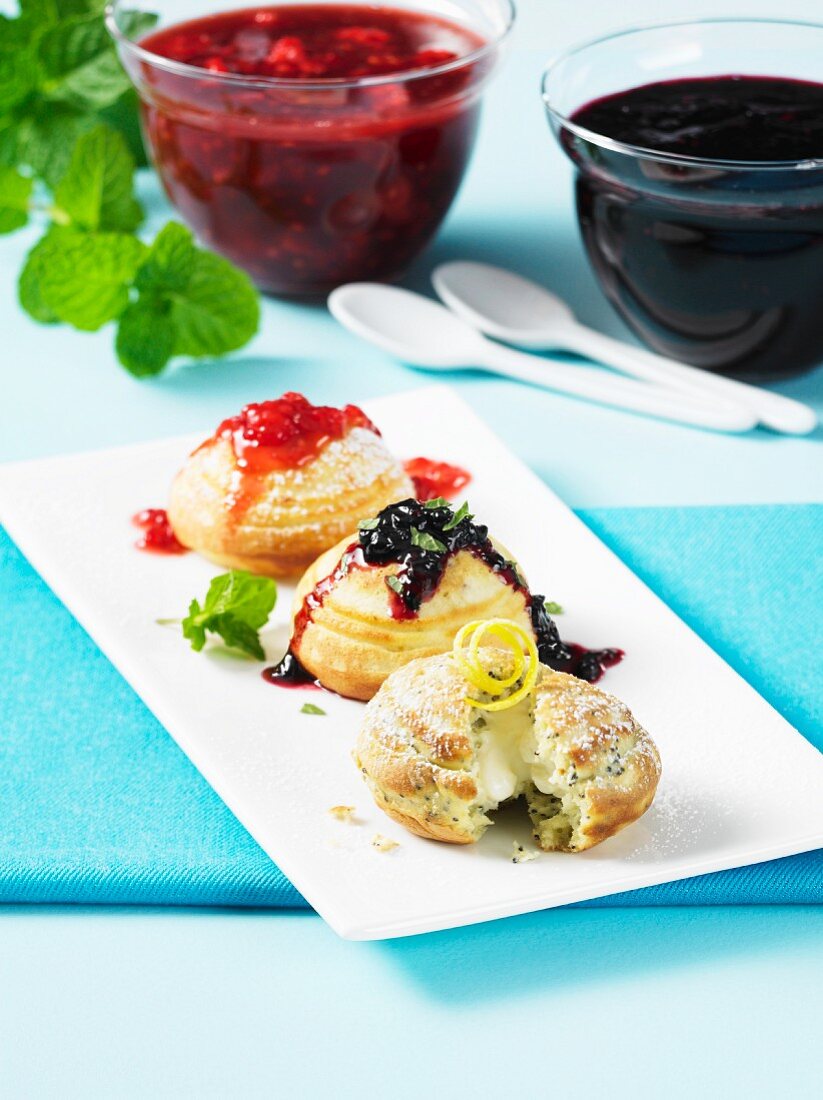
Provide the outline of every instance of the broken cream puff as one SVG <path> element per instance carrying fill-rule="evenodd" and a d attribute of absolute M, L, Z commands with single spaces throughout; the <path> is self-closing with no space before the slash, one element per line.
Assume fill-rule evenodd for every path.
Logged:
<path fill-rule="evenodd" d="M 457 635 L 453 653 L 413 661 L 391 675 L 367 707 L 354 756 L 378 806 L 414 834 L 459 845 L 477 842 L 492 822 L 490 815 L 504 802 L 523 796 L 532 824 L 534 836 L 541 849 L 579 852 L 602 842 L 639 818 L 651 805 L 661 772 L 659 753 L 652 739 L 622 702 L 591 684 L 541 664 L 530 636 L 515 623 L 471 624 Z"/>

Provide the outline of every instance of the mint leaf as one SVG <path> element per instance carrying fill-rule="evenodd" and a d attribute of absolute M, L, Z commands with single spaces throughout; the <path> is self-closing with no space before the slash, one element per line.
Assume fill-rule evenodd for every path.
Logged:
<path fill-rule="evenodd" d="M 35 88 L 36 80 L 36 67 L 31 51 L 21 45 L 15 48 L 4 48 L 0 50 L 0 113 L 5 113 L 24 101 Z M 2 29 L 6 34 L 6 25 Z"/>
<path fill-rule="evenodd" d="M 35 104 L 28 109 L 24 118 L 10 119 L 0 135 L 0 162 L 14 166 L 26 166 L 53 188 L 67 169 L 74 146 L 79 137 L 95 125 L 95 115 L 79 113 L 73 108 L 62 104 Z"/>
<path fill-rule="evenodd" d="M 48 232 L 30 251 L 18 280 L 18 296 L 21 307 L 36 321 L 47 324 L 56 323 L 59 319 L 45 303 L 40 292 L 40 282 L 48 260 L 49 249 L 54 238 L 61 235 L 70 235 L 70 230 L 52 227 Z"/>
<path fill-rule="evenodd" d="M 0 167 L 0 234 L 9 233 L 25 226 L 28 220 L 28 212 L 33 186 L 33 180 L 8 167 Z"/>
<path fill-rule="evenodd" d="M 156 302 L 169 302 L 171 323 L 174 329 L 174 354 L 197 357 L 222 355 L 247 343 L 257 330 L 260 313 L 259 298 L 249 278 L 224 259 L 195 247 L 191 232 L 177 223 L 169 223 L 159 234 L 138 273 L 135 284 L 142 297 L 146 295 Z"/>
<path fill-rule="evenodd" d="M 128 305 L 120 318 L 115 345 L 118 358 L 122 365 L 136 377 L 152 376 L 161 372 L 173 354 L 174 348 L 174 326 L 171 317 L 169 303 L 144 297 Z"/>
<path fill-rule="evenodd" d="M 122 134 L 104 125 L 99 125 L 81 137 L 76 143 L 67 169 L 55 190 L 54 197 L 57 208 L 83 229 L 95 231 L 99 229 L 130 232 L 142 222 L 143 212 L 133 193 L 134 162 Z"/>
<path fill-rule="evenodd" d="M 158 234 L 135 280 L 135 285 L 139 291 L 149 291 L 158 295 L 172 294 L 184 291 L 187 285 L 196 250 L 192 233 L 179 223 L 170 222 Z"/>
<path fill-rule="evenodd" d="M 208 629 L 220 636 L 227 647 L 236 649 L 260 660 L 265 660 L 265 652 L 260 642 L 257 630 L 231 613 L 227 612 L 215 617 L 209 621 Z"/>
<path fill-rule="evenodd" d="M 146 246 L 135 237 L 117 233 L 84 234 L 73 231 L 50 236 L 39 258 L 37 294 L 43 306 L 58 319 L 84 331 L 95 331 L 121 314 L 129 303 L 129 288 L 146 251 Z"/>
<path fill-rule="evenodd" d="M 411 529 L 411 537 L 412 545 L 428 551 L 439 553 L 444 553 L 447 549 L 446 545 L 427 532 L 422 532 L 412 526 Z"/>
<path fill-rule="evenodd" d="M 447 523 L 443 525 L 443 531 L 453 530 L 463 519 L 473 519 L 473 515 L 470 513 L 468 503 L 464 502 Z"/>
<path fill-rule="evenodd" d="M 202 650 L 205 644 L 206 638 L 205 624 L 207 617 L 197 600 L 193 599 L 190 603 L 187 617 L 182 620 L 182 628 L 184 636 L 190 641 L 192 649 L 198 652 Z M 157 620 L 165 625 L 165 620 Z"/>
<path fill-rule="evenodd" d="M 119 62 L 101 15 L 97 13 L 72 16 L 47 29 L 40 37 L 37 48 L 38 61 L 43 75 L 39 88 L 48 99 L 67 101 L 77 106 L 100 108 L 116 101 L 129 86 L 129 81 Z"/>
<path fill-rule="evenodd" d="M 99 119 L 123 135 L 137 167 L 146 167 L 148 163 L 140 129 L 139 116 L 139 101 L 135 89 L 130 87 L 113 103 L 97 112 Z"/>
<path fill-rule="evenodd" d="M 401 578 L 395 575 L 389 575 L 385 577 L 385 584 L 394 592 L 398 595 L 403 595 L 404 587 Z"/>
<path fill-rule="evenodd" d="M 365 519 L 358 522 L 358 529 L 361 531 L 368 531 L 376 529 L 379 524 L 379 519 L 375 518 Z"/>
<path fill-rule="evenodd" d="M 197 250 L 187 286 L 174 305 L 176 335 L 175 354 L 194 356 L 219 356 L 246 344 L 258 330 L 260 315 L 260 307 L 258 295 L 249 277 L 226 260 L 206 251 Z"/>
<path fill-rule="evenodd" d="M 445 498 L 441 496 L 427 501 L 422 506 L 427 509 L 436 509 L 444 507 L 450 507 L 449 501 Z"/>
<path fill-rule="evenodd" d="M 315 715 L 326 716 L 326 712 L 321 708 L 311 703 L 305 703 L 301 708 L 300 713 L 310 715 Z"/>
<path fill-rule="evenodd" d="M 258 631 L 267 622 L 276 602 L 277 588 L 273 579 L 253 575 L 244 571 L 233 570 L 212 580 L 202 607 L 196 599 L 191 601 L 188 615 L 182 622 L 183 633 L 196 651 L 202 650 L 205 644 L 207 632 L 218 634 L 226 644 L 261 660 L 266 657 L 258 636 Z"/>
<path fill-rule="evenodd" d="M 20 11 L 25 15 L 30 15 L 49 23 L 55 23 L 70 16 L 92 12 L 102 13 L 105 6 L 105 0 L 19 0 Z"/>
<path fill-rule="evenodd" d="M 547 613 L 551 615 L 563 614 L 564 610 L 562 606 L 556 602 L 544 600 L 544 606 Z"/>

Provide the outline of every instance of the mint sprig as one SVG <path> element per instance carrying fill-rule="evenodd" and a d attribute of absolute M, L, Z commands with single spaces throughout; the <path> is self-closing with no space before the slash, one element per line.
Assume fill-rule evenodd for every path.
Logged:
<path fill-rule="evenodd" d="M 265 659 L 265 653 L 259 639 L 259 631 L 267 622 L 277 598 L 277 587 L 274 580 L 253 575 L 244 571 L 234 570 L 213 579 L 202 605 L 195 598 L 191 601 L 188 615 L 182 621 L 182 631 L 195 651 L 201 651 L 204 647 L 208 633 L 218 634 L 226 644 L 260 660 Z"/>
<path fill-rule="evenodd" d="M 0 17 L 0 235 L 20 229 L 33 217 L 43 223 L 44 235 L 29 253 L 17 286 L 21 306 L 38 323 L 66 323 L 83 331 L 95 331 L 112 321 L 118 324 L 115 349 L 122 365 L 138 378 L 159 374 L 173 357 L 219 357 L 246 344 L 257 331 L 260 316 L 259 297 L 248 277 L 227 261 L 196 246 L 191 233 L 179 223 L 169 223 L 149 246 L 135 236 L 144 214 L 134 193 L 135 151 L 143 158 L 136 123 L 136 99 L 104 26 L 101 0 L 21 0 L 21 14 L 15 19 Z M 151 27 L 155 17 L 134 12 L 125 16 L 131 34 Z"/>
<path fill-rule="evenodd" d="M 159 234 L 136 274 L 133 285 L 138 294 L 123 317 L 117 341 L 118 356 L 127 369 L 138 375 L 157 373 L 174 354 L 196 357 L 218 356 L 242 346 L 254 335 L 259 323 L 259 304 L 256 292 L 249 278 L 224 259 L 195 247 L 192 233 L 177 223 L 169 223 Z"/>

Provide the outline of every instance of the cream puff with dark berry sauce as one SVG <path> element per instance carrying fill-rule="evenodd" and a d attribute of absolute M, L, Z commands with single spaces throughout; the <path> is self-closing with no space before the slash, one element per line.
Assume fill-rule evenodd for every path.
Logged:
<path fill-rule="evenodd" d="M 590 680 L 598 679 L 607 665 L 620 659 L 619 650 L 590 651 L 564 644 L 546 610 L 544 598 L 531 592 L 520 567 L 506 548 L 489 536 L 488 527 L 475 523 L 465 504 L 456 510 L 443 498 L 424 502 L 409 498 L 389 505 L 313 563 L 301 579 L 296 590 L 290 648 L 280 665 L 264 674 L 273 683 L 290 684 L 313 681 L 344 696 L 361 700 L 371 699 L 387 677 L 413 659 L 450 652 L 456 632 L 469 621 L 501 618 L 514 621 L 534 637 L 543 662 Z"/>

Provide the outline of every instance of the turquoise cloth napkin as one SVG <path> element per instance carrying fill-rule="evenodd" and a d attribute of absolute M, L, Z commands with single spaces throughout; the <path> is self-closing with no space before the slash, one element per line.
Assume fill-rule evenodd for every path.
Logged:
<path fill-rule="evenodd" d="M 0 648 L 0 901 L 193 905 L 304 906 L 306 902 L 245 831 L 85 633 L 0 530 L 0 604 L 4 644 Z M 823 508 L 811 506 L 614 509 L 582 512 L 582 519 L 805 736 L 823 750 L 823 667 L 823 578 Z M 589 905 L 646 905 L 823 902 L 823 851 L 601 899 Z"/>

